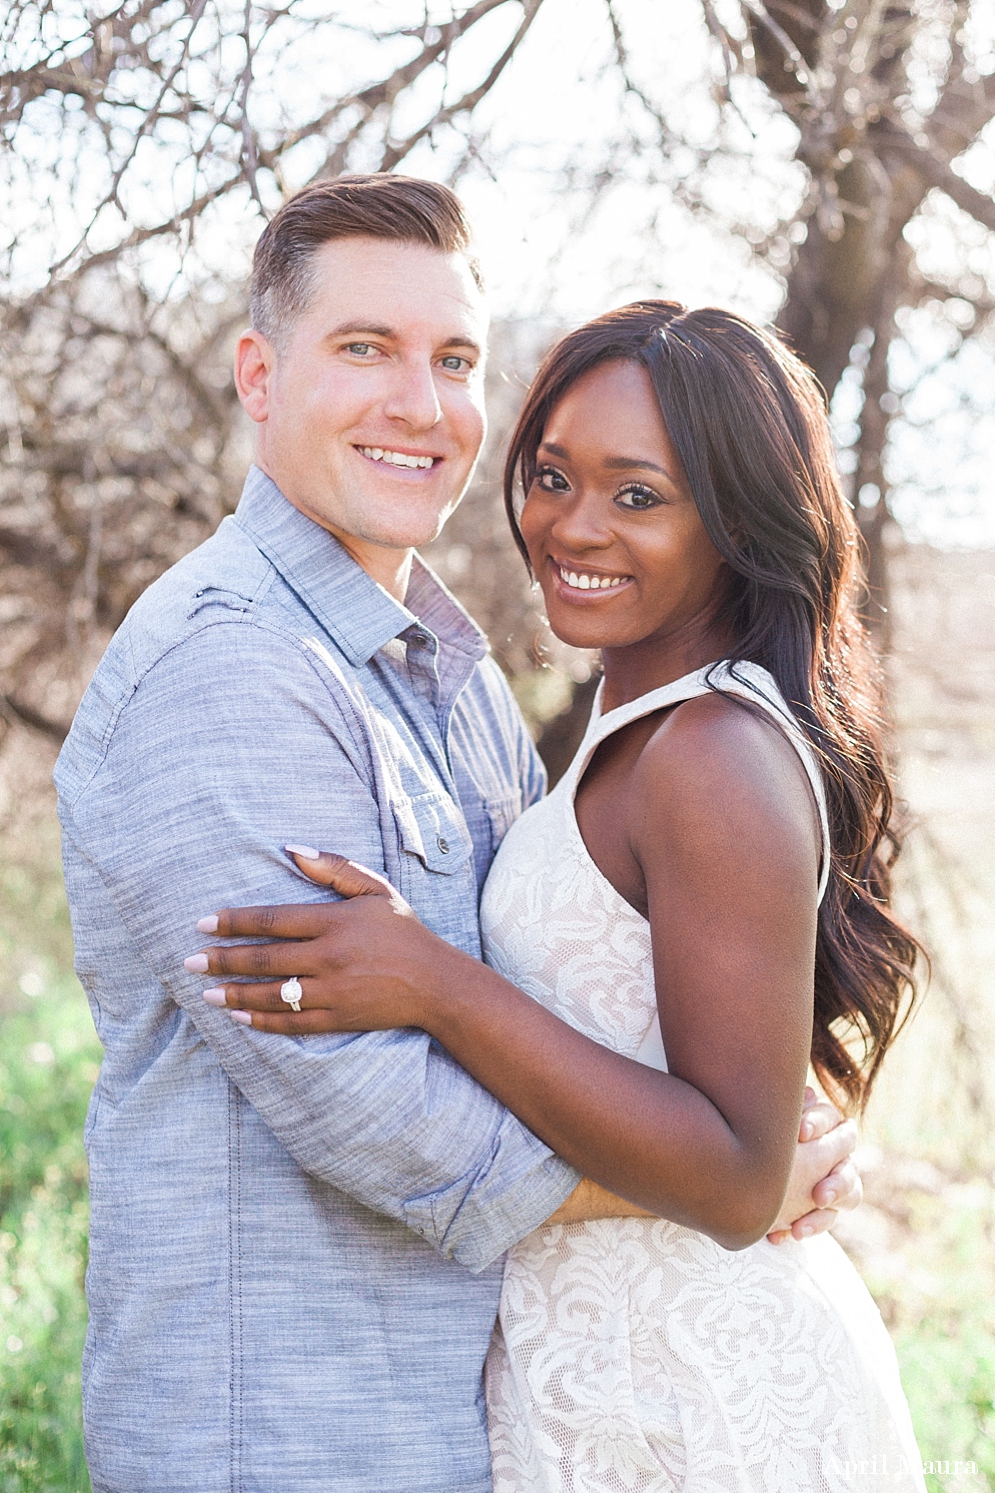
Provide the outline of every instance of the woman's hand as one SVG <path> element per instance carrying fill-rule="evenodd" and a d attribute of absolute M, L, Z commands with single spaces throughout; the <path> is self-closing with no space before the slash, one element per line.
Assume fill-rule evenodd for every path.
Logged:
<path fill-rule="evenodd" d="M 338 855 L 287 846 L 299 867 L 310 879 L 339 893 L 343 902 L 228 909 L 200 920 L 197 930 L 225 937 L 275 938 L 282 941 L 208 948 L 184 961 L 189 972 L 251 979 L 254 983 L 220 983 L 203 993 L 208 1005 L 228 1007 L 234 1021 L 265 1031 L 291 1035 L 425 1026 L 441 960 L 469 958 L 428 931 L 388 880 Z M 294 976 L 300 982 L 299 1011 L 294 1011 L 281 995 L 281 986 Z"/>
<path fill-rule="evenodd" d="M 856 1208 L 862 1200 L 862 1182 L 852 1155 L 858 1140 L 857 1126 L 853 1120 L 846 1120 L 836 1107 L 825 1099 L 819 1100 L 814 1090 L 807 1086 L 797 1146 L 787 1193 L 777 1220 L 767 1237 L 771 1243 L 779 1244 L 792 1237 L 798 1240 L 826 1231 L 835 1225 L 839 1212 Z"/>

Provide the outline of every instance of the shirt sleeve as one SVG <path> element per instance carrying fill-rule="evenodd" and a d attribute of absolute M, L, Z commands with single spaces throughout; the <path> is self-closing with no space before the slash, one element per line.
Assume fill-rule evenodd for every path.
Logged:
<path fill-rule="evenodd" d="M 373 869 L 384 870 L 380 818 L 361 737 L 335 709 L 334 693 L 303 647 L 282 634 L 235 623 L 208 625 L 158 660 L 120 711 L 96 770 L 76 777 L 84 786 L 61 804 L 74 928 L 85 938 L 87 888 L 95 871 L 149 972 L 149 1001 L 171 998 L 211 1047 L 220 1064 L 301 1167 L 373 1209 L 404 1223 L 443 1253 L 476 1272 L 547 1218 L 572 1191 L 579 1177 L 423 1033 L 410 1030 L 287 1038 L 237 1026 L 201 1000 L 206 978 L 187 974 L 181 961 L 204 943 L 195 920 L 224 906 L 319 901 L 329 896 L 301 875 L 281 848 L 290 841 L 331 845 Z"/>

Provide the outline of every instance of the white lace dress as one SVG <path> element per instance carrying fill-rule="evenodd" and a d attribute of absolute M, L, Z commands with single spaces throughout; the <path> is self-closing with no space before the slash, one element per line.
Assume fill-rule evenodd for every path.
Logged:
<path fill-rule="evenodd" d="M 829 1237 L 728 1252 L 705 1236 L 670 1222 L 628 1219 L 541 1227 L 512 1250 L 506 1264 L 499 1320 L 487 1363 L 487 1396 L 496 1493 L 828 1493 L 924 1490 L 921 1465 L 891 1343 L 872 1299 L 840 1247 Z M 665 1071 L 653 976 L 649 924 L 608 884 L 587 853 L 573 813 L 575 787 L 597 744 L 633 719 L 707 691 L 704 670 L 601 716 L 598 705 L 573 765 L 551 794 L 514 824 L 499 851 L 485 888 L 481 913 L 486 961 L 566 1021 L 603 1045 Z M 824 799 L 814 759 L 769 675 L 755 665 L 710 671 L 715 682 L 764 706 L 786 727 L 813 784 L 825 831 Z"/>

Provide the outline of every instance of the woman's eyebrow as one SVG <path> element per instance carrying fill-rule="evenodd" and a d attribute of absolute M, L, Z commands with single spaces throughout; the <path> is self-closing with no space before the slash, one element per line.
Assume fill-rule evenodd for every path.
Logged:
<path fill-rule="evenodd" d="M 637 468 L 653 471 L 673 480 L 670 472 L 665 468 L 645 459 L 622 456 L 607 458 L 604 463 L 605 468 L 612 470 L 625 470 Z"/>
<path fill-rule="evenodd" d="M 605 458 L 603 465 L 610 470 L 621 470 L 642 469 L 652 471 L 666 477 L 671 481 L 675 480 L 672 473 L 665 468 L 645 459 L 623 456 Z M 543 441 L 538 449 L 556 457 L 565 460 L 569 459 L 569 453 L 567 449 L 557 444 Z"/>

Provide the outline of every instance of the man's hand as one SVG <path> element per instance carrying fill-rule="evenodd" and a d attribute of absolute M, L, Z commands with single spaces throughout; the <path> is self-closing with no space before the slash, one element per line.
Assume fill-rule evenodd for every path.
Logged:
<path fill-rule="evenodd" d="M 862 1182 L 851 1156 L 858 1139 L 857 1126 L 853 1120 L 844 1121 L 839 1111 L 826 1100 L 818 1100 L 812 1088 L 806 1088 L 798 1145 L 787 1192 L 779 1216 L 767 1238 L 776 1245 L 790 1237 L 800 1240 L 827 1230 L 835 1223 L 838 1211 L 856 1208 L 862 1199 Z"/>
<path fill-rule="evenodd" d="M 657 1216 L 621 1198 L 587 1178 L 582 1178 L 575 1189 L 546 1221 L 545 1225 L 568 1224 L 606 1219 L 629 1218 L 656 1219 Z"/>

